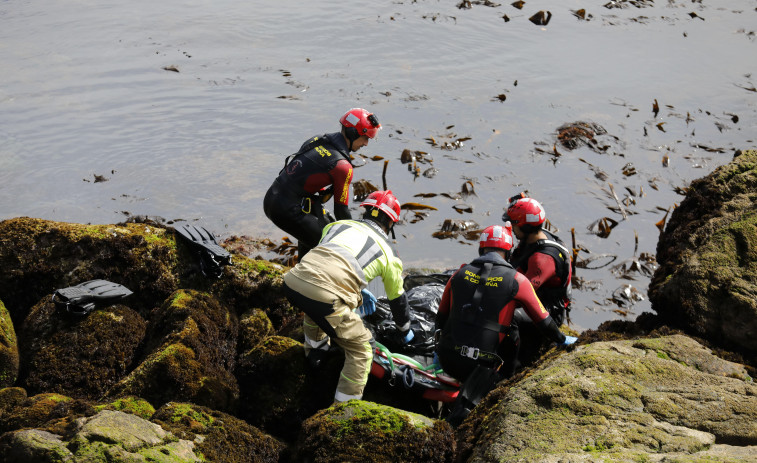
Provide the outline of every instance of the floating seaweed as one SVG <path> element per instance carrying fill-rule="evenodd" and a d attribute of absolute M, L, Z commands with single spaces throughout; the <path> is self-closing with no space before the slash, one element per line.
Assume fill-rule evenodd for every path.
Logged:
<path fill-rule="evenodd" d="M 579 121 L 573 123 L 565 124 L 557 129 L 557 138 L 561 145 L 569 150 L 573 150 L 581 146 L 588 145 L 596 145 L 597 143 L 595 136 L 606 134 L 606 130 L 598 124 Z"/>
<path fill-rule="evenodd" d="M 577 10 L 571 10 L 572 14 L 576 17 L 583 20 L 587 20 L 589 19 L 593 16 L 592 15 L 588 15 L 588 19 L 586 13 L 585 9 L 581 9 Z"/>
<path fill-rule="evenodd" d="M 427 178 L 432 178 L 437 174 L 439 170 L 435 168 L 431 167 L 423 171 L 422 175 Z"/>
<path fill-rule="evenodd" d="M 469 180 L 464 183 L 463 184 L 461 188 L 461 194 L 463 198 L 467 198 L 468 196 L 473 195 L 477 196 L 475 192 L 474 186 L 472 181 L 470 180 Z"/>
<path fill-rule="evenodd" d="M 473 211 L 473 207 L 469 205 L 465 204 L 454 204 L 453 209 L 457 212 L 461 214 L 464 213 L 472 213 Z"/>
<path fill-rule="evenodd" d="M 529 19 L 533 24 L 543 26 L 547 26 L 553 14 L 549 11 L 539 10 L 536 14 L 532 15 Z"/>
<path fill-rule="evenodd" d="M 630 280 L 636 280 L 635 276 L 651 277 L 659 266 L 654 256 L 648 253 L 641 253 L 638 257 L 635 256 L 625 260 L 611 267 L 610 270 L 613 274 L 619 278 Z"/>
<path fill-rule="evenodd" d="M 610 301 L 614 303 L 619 307 L 624 308 L 630 308 L 638 302 L 643 301 L 645 298 L 643 294 L 633 286 L 628 283 L 617 288 L 612 294 Z"/>
<path fill-rule="evenodd" d="M 593 270 L 603 268 L 613 263 L 617 259 L 617 255 L 607 254 L 601 254 L 593 255 L 587 258 L 581 258 L 575 260 L 575 266 L 578 268 Z"/>
<path fill-rule="evenodd" d="M 440 239 L 445 239 L 456 238 L 461 235 L 470 240 L 476 240 L 481 232 L 479 225 L 475 221 L 469 220 L 461 220 L 445 219 L 439 231 L 433 233 L 432 237 Z"/>
<path fill-rule="evenodd" d="M 401 205 L 401 209 L 404 210 L 418 211 L 419 210 L 438 210 L 436 207 L 413 202 L 409 202 Z"/>
<path fill-rule="evenodd" d="M 353 194 L 354 200 L 360 202 L 364 199 L 371 193 L 379 190 L 380 189 L 367 180 L 361 179 L 353 183 Z"/>

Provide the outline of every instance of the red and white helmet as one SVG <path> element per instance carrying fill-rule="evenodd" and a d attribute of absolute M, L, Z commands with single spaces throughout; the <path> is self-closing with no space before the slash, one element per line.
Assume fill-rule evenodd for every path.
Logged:
<path fill-rule="evenodd" d="M 546 214 L 544 209 L 539 202 L 531 198 L 521 198 L 516 200 L 510 204 L 502 219 L 522 228 L 524 225 L 538 228 L 545 222 Z"/>
<path fill-rule="evenodd" d="M 497 225 L 490 226 L 483 230 L 480 236 L 479 250 L 486 248 L 494 248 L 501 249 L 505 251 L 510 251 L 513 247 L 513 242 L 512 229 L 510 223 L 506 223 L 505 226 Z"/>
<path fill-rule="evenodd" d="M 384 191 L 381 190 L 371 193 L 359 206 L 371 207 L 382 211 L 394 222 L 398 222 L 401 209 L 400 205 L 396 198 L 390 190 Z"/>
<path fill-rule="evenodd" d="M 375 138 L 377 132 L 382 128 L 375 115 L 362 108 L 352 108 L 340 118 L 341 125 L 347 129 L 355 129 L 353 130 L 348 130 L 348 139 L 354 139 L 364 135 L 371 139 Z M 355 135 L 354 138 L 349 136 L 350 134 Z"/>

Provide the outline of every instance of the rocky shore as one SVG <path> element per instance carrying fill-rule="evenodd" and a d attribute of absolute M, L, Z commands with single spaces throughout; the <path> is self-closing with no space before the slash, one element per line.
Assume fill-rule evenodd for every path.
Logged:
<path fill-rule="evenodd" d="M 580 334 L 579 342 L 566 350 L 549 350 L 536 362 L 491 392 L 460 427 L 454 430 L 420 403 L 370 382 L 364 400 L 330 406 L 339 365 L 330 365 L 319 375 L 307 374 L 302 349 L 301 314 L 288 305 L 280 289 L 284 266 L 236 253 L 219 279 L 203 276 L 196 255 L 171 227 L 150 222 L 103 225 L 72 224 L 22 217 L 0 222 L 0 462 L 410 462 L 590 462 L 757 461 L 757 301 L 757 150 L 738 152 L 733 161 L 691 184 L 685 200 L 674 210 L 656 249 L 659 266 L 648 291 L 655 313 L 643 314 L 634 322 L 614 321 Z M 57 308 L 51 299 L 54 290 L 99 278 L 123 284 L 133 295 L 79 318 Z"/>

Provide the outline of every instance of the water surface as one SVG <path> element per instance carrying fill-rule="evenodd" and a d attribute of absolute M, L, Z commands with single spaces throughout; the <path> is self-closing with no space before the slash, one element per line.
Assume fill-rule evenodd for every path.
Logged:
<path fill-rule="evenodd" d="M 757 66 L 755 36 L 757 1 L 660 1 L 608 2 L 564 0 L 530 1 L 520 10 L 509 4 L 472 3 L 469 9 L 454 1 L 259 2 L 205 1 L 3 1 L 0 6 L 0 219 L 23 216 L 84 223 L 115 223 L 135 214 L 199 222 L 223 238 L 233 235 L 284 236 L 262 214 L 262 196 L 286 157 L 310 136 L 338 129 L 338 119 L 348 107 L 362 106 L 376 113 L 385 129 L 361 154 L 388 159 L 387 183 L 402 202 L 419 202 L 436 208 L 419 221 L 411 211 L 397 228 L 397 248 L 407 267 L 456 267 L 476 255 L 475 241 L 431 238 L 446 219 L 476 221 L 481 227 L 499 223 L 508 196 L 525 189 L 544 204 L 550 221 L 568 243 L 573 229 L 584 260 L 604 253 L 615 257 L 614 265 L 656 250 L 659 220 L 682 199 L 681 188 L 730 160 L 735 149 L 755 147 Z M 620 278 L 607 267 L 577 270 L 585 285 L 576 290 L 572 321 L 577 329 L 591 328 L 608 319 L 633 318 L 650 307 L 646 299 L 631 305 L 611 301 L 613 292 L 629 284 L 645 297 L 648 277 Z M 606 151 L 555 149 L 557 127 L 578 120 L 601 125 L 608 133 L 598 138 Z M 432 162 L 419 165 L 421 171 L 436 168 L 435 176 L 416 176 L 399 160 L 403 149 L 425 152 Z M 384 161 L 367 159 L 354 174 L 381 187 Z M 593 234 L 587 227 L 604 216 L 619 223 L 605 239 Z M 553 14 L 547 26 L 533 25 L 528 18 L 541 9 Z M 470 180 L 477 194 L 459 200 L 451 199 Z M 625 219 L 611 194 L 609 184 L 626 206 Z M 452 207 L 464 202 L 473 212 L 459 213 Z M 587 20 L 574 13 L 584 8 Z"/>

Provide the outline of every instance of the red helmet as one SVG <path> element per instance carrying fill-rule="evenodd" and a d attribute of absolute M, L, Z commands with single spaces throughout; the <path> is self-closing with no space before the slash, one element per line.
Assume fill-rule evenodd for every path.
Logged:
<path fill-rule="evenodd" d="M 382 128 L 375 115 L 362 108 L 352 108 L 339 119 L 342 126 L 348 129 L 347 134 L 349 139 L 353 140 L 360 136 L 364 135 L 371 139 L 375 138 L 377 132 Z M 358 135 L 353 137 L 349 135 Z"/>
<path fill-rule="evenodd" d="M 531 198 L 521 198 L 511 202 L 507 210 L 502 219 L 520 227 L 527 226 L 538 228 L 545 222 L 546 216 L 545 211 L 539 202 Z"/>
<path fill-rule="evenodd" d="M 383 191 L 379 190 L 372 193 L 360 204 L 360 206 L 371 207 L 382 211 L 394 222 L 398 222 L 401 209 L 400 205 L 396 198 L 390 190 Z"/>
<path fill-rule="evenodd" d="M 496 248 L 508 251 L 512 249 L 513 245 L 512 229 L 510 224 L 506 223 L 504 226 L 498 225 L 489 226 L 481 233 L 480 237 L 479 250 L 486 248 Z"/>

